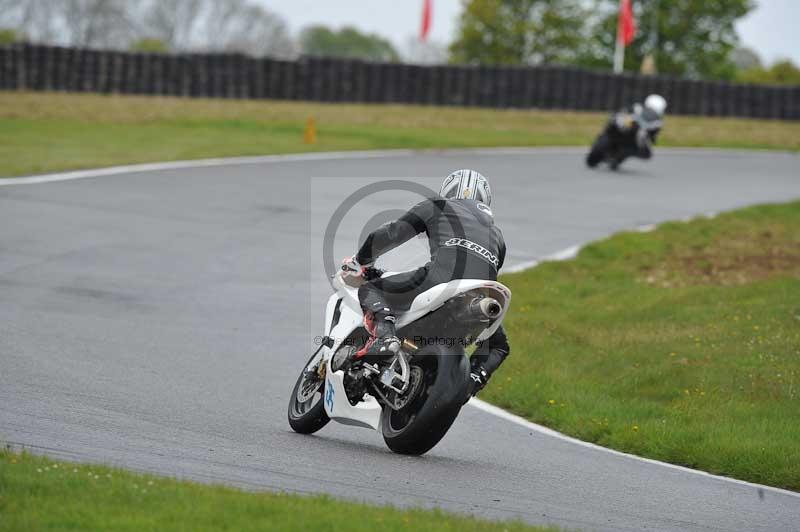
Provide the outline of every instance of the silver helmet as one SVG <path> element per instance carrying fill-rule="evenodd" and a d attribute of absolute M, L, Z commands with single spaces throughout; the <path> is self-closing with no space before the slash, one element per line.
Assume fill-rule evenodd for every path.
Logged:
<path fill-rule="evenodd" d="M 440 196 L 447 199 L 470 199 L 478 201 L 488 206 L 491 204 L 492 198 L 491 189 L 487 179 L 477 171 L 467 169 L 463 169 L 452 173 L 444 180 L 440 192 Z"/>

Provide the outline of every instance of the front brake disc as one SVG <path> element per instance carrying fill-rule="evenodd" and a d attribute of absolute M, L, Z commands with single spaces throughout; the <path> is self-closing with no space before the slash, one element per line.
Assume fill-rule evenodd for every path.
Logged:
<path fill-rule="evenodd" d="M 405 393 L 401 395 L 394 394 L 393 406 L 395 410 L 401 410 L 411 403 L 419 394 L 420 390 L 422 389 L 423 377 L 423 370 L 418 366 L 411 366 L 409 378 L 409 386 Z"/>

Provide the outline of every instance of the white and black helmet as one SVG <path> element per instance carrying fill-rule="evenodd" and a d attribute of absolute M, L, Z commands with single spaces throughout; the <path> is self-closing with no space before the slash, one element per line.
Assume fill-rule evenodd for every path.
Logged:
<path fill-rule="evenodd" d="M 473 170 L 463 169 L 452 173 L 444 180 L 440 192 L 440 196 L 447 199 L 472 199 L 490 206 L 492 199 L 491 189 L 487 179 L 479 173 Z"/>
<path fill-rule="evenodd" d="M 667 107 L 667 102 L 665 98 L 660 95 L 656 94 L 651 94 L 645 99 L 644 103 L 644 107 L 650 109 L 656 113 L 659 117 L 663 117 Z"/>

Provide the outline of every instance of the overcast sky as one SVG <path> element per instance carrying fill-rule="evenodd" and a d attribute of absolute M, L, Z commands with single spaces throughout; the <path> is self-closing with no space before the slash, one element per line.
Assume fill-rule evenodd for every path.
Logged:
<path fill-rule="evenodd" d="M 352 25 L 366 31 L 378 33 L 389 38 L 403 51 L 409 38 L 418 33 L 420 24 L 422 0 L 255 0 L 285 18 L 294 33 L 309 24 L 324 24 L 332 26 Z M 800 0 L 757 0 L 758 7 L 737 26 L 744 44 L 757 50 L 761 57 L 768 62 L 781 58 L 789 57 L 800 65 L 800 32 L 797 27 L 800 22 Z M 453 39 L 462 0 L 434 0 L 434 18 L 431 36 L 432 40 L 447 43 Z"/>

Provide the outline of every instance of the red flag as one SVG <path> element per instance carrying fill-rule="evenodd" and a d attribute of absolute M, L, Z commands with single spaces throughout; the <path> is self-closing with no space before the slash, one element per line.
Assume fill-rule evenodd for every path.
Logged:
<path fill-rule="evenodd" d="M 618 22 L 618 39 L 626 46 L 630 44 L 634 39 L 637 30 L 631 4 L 631 0 L 620 0 L 620 10 Z"/>
<path fill-rule="evenodd" d="M 426 40 L 431 27 L 432 21 L 432 10 L 433 12 L 432 0 L 423 0 L 423 6 L 422 21 L 420 35 L 420 40 L 424 41 Z"/>

